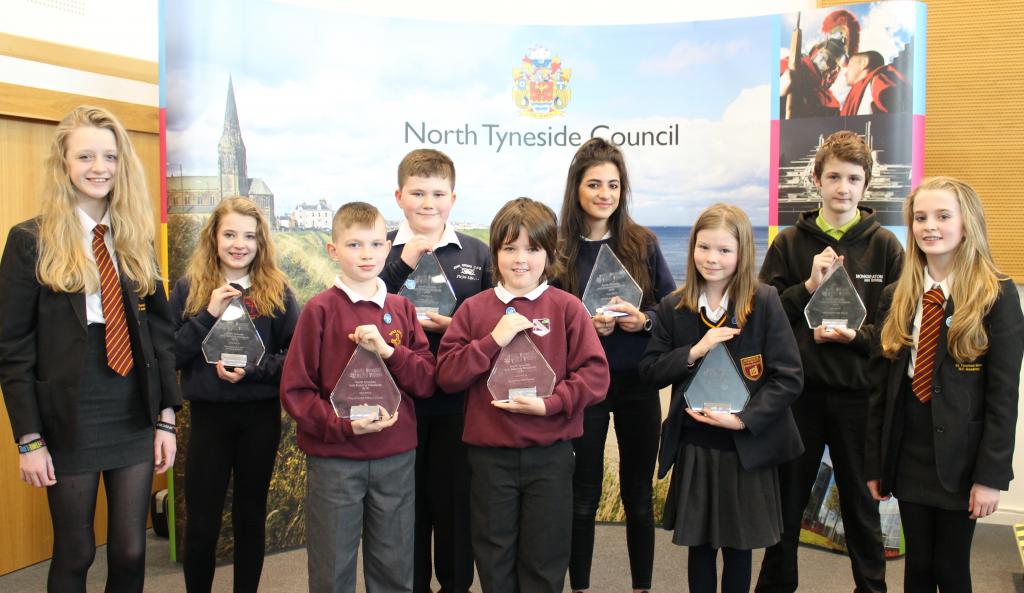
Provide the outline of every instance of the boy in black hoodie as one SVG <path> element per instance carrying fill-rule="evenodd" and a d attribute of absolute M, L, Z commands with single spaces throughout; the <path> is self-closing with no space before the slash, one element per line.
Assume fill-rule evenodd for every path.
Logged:
<path fill-rule="evenodd" d="M 824 447 L 828 444 L 838 491 L 856 593 L 882 593 L 886 592 L 884 552 L 878 507 L 866 487 L 863 447 L 869 387 L 867 364 L 871 338 L 882 326 L 873 317 L 884 286 L 897 279 L 902 265 L 903 249 L 897 238 L 877 221 L 871 208 L 857 207 L 870 181 L 873 161 L 869 147 L 854 132 L 842 131 L 830 135 L 815 155 L 814 182 L 821 192 L 822 208 L 802 213 L 796 224 L 781 231 L 770 246 L 760 272 L 760 281 L 776 286 L 798 342 L 805 374 L 804 392 L 792 408 L 806 451 L 801 457 L 780 467 L 784 533 L 781 542 L 766 550 L 755 591 L 759 593 L 793 593 L 798 587 L 797 551 L 802 516 L 817 474 Z M 867 316 L 860 330 L 838 327 L 810 329 L 803 311 L 830 266 L 840 257 L 867 309 Z"/>

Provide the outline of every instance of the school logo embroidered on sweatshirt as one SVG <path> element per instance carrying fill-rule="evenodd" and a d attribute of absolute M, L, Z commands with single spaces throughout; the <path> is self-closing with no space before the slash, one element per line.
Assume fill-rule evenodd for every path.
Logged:
<path fill-rule="evenodd" d="M 394 329 L 387 333 L 390 338 L 389 342 L 394 346 L 397 346 L 401 344 L 402 335 L 402 331 L 399 329 Z"/>

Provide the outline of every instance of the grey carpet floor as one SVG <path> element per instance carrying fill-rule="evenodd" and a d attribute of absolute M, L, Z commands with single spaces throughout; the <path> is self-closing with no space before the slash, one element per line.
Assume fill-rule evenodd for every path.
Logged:
<path fill-rule="evenodd" d="M 1021 562 L 1010 527 L 979 524 L 974 541 L 972 559 L 973 590 L 977 593 L 1024 593 Z M 629 592 L 631 583 L 625 549 L 625 529 L 619 525 L 600 525 L 597 529 L 592 585 L 594 593 Z M 801 590 L 816 593 L 848 593 L 854 589 L 846 556 L 803 546 L 800 551 Z M 260 588 L 261 592 L 286 593 L 306 591 L 306 554 L 303 548 L 267 556 Z M 686 550 L 671 544 L 670 533 L 658 529 L 653 592 L 686 592 Z M 181 565 L 168 560 L 168 542 L 150 534 L 148 539 L 146 593 L 175 593 L 184 591 Z M 34 593 L 44 591 L 48 561 L 0 577 L 0 591 L 7 593 Z M 105 548 L 100 547 L 89 575 L 89 592 L 102 592 L 106 571 Z M 890 591 L 898 592 L 903 590 L 903 560 L 888 562 L 887 579 Z M 232 579 L 231 565 L 218 567 L 214 592 L 230 592 Z M 760 565 L 761 551 L 754 551 L 755 578 Z M 363 591 L 361 580 L 357 590 Z"/>

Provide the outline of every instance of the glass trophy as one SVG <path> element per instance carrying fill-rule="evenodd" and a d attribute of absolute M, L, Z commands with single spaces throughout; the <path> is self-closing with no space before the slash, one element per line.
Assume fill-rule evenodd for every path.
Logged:
<path fill-rule="evenodd" d="M 556 381 L 556 375 L 535 345 L 525 332 L 519 332 L 499 353 L 486 385 L 494 399 L 500 401 L 509 401 L 515 396 L 546 397 L 552 395 Z"/>
<path fill-rule="evenodd" d="M 367 418 L 379 419 L 381 406 L 390 416 L 396 412 L 400 403 L 401 395 L 389 371 L 379 354 L 357 346 L 331 393 L 330 400 L 337 416 L 344 419 L 355 420 Z"/>
<path fill-rule="evenodd" d="M 813 294 L 804 311 L 809 326 L 812 330 L 823 325 L 827 328 L 840 327 L 858 330 L 866 319 L 866 309 L 860 296 L 856 290 L 841 260 L 837 259 L 827 272 L 821 284 Z"/>
<path fill-rule="evenodd" d="M 685 389 L 684 394 L 688 407 L 694 410 L 736 413 L 743 410 L 749 398 L 749 392 L 745 382 L 727 348 L 721 344 L 716 344 L 703 359 L 694 376 Z"/>
<path fill-rule="evenodd" d="M 422 255 L 417 265 L 399 290 L 398 294 L 407 298 L 412 301 L 416 309 L 418 318 L 423 319 L 429 319 L 426 313 L 431 312 L 444 316 L 451 316 L 454 310 L 456 302 L 456 297 L 436 255 L 430 251 Z"/>
<path fill-rule="evenodd" d="M 221 361 L 227 368 L 244 367 L 248 364 L 258 365 L 265 352 L 265 347 L 243 302 L 243 297 L 239 296 L 232 299 L 228 306 L 210 330 L 202 343 L 202 351 L 207 363 L 214 364 Z"/>
<path fill-rule="evenodd" d="M 630 303 L 639 309 L 642 299 L 642 290 L 606 243 L 600 249 L 583 294 L 582 301 L 591 316 L 604 315 L 612 317 L 626 316 L 625 312 L 611 311 L 605 311 L 604 307 L 609 304 L 613 297 L 617 296 L 624 301 Z"/>

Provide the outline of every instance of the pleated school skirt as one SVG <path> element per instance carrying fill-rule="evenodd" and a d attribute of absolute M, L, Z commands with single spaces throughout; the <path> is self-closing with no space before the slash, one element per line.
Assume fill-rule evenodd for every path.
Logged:
<path fill-rule="evenodd" d="M 754 549 L 768 547 L 780 541 L 782 529 L 782 514 L 778 472 L 776 466 L 748 471 L 743 468 L 736 452 L 707 448 L 684 442 L 680 446 L 665 504 L 663 525 L 665 529 L 674 531 L 672 541 L 677 545 L 686 546 L 709 545 L 714 548 Z"/>

